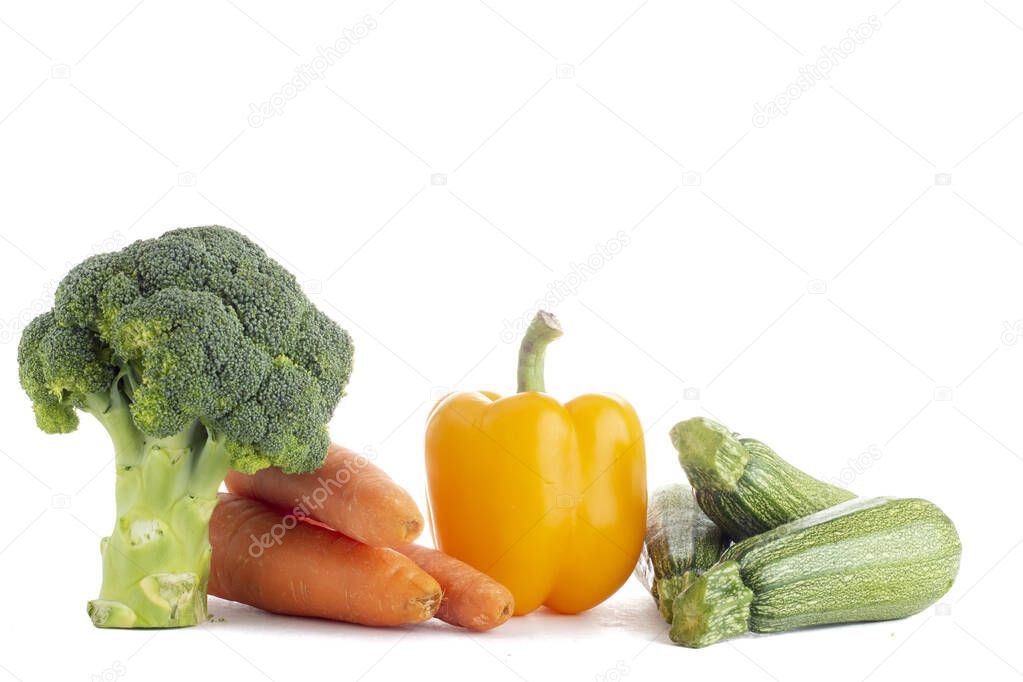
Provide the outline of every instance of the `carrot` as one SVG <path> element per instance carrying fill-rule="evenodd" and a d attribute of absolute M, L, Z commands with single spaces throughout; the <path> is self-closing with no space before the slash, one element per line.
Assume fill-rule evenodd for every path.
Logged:
<path fill-rule="evenodd" d="M 282 614 L 317 617 L 376 626 L 389 626 L 422 622 L 432 617 L 440 606 L 442 591 L 437 581 L 406 557 L 391 549 L 370 547 L 328 529 L 301 522 L 293 516 L 282 517 L 281 513 L 255 501 L 222 493 L 211 519 L 209 529 L 212 556 L 209 586 L 209 594 Z"/>
<path fill-rule="evenodd" d="M 404 544 L 395 549 L 414 561 L 421 568 L 437 580 L 444 592 L 442 601 L 435 617 L 451 624 L 478 631 L 488 630 L 506 622 L 514 612 L 514 597 L 506 587 L 469 565 L 442 552 L 415 544 Z"/>
<path fill-rule="evenodd" d="M 268 468 L 251 475 L 231 471 L 226 478 L 226 486 L 231 493 L 262 501 L 274 506 L 290 510 L 297 516 L 309 516 L 360 542 L 374 546 L 388 547 L 409 542 L 418 537 L 424 526 L 423 517 L 410 495 L 379 468 L 352 450 L 332 444 L 322 467 L 312 474 L 285 474 L 278 468 Z"/>

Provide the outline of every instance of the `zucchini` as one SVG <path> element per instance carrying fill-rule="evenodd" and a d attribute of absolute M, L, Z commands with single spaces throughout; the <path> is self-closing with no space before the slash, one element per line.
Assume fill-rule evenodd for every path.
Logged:
<path fill-rule="evenodd" d="M 706 514 L 732 539 L 741 540 L 854 498 L 853 493 L 819 480 L 787 463 L 765 444 L 751 438 L 740 438 L 722 425 L 709 419 L 697 417 L 676 424 L 671 431 L 671 439 L 678 452 L 679 460 L 696 493 L 697 501 Z"/>
<path fill-rule="evenodd" d="M 938 507 L 923 499 L 881 498 L 853 500 L 738 542 L 723 553 L 720 562 L 700 576 L 674 601 L 671 640 L 684 646 L 700 647 L 750 631 L 768 633 L 821 624 L 897 619 L 917 613 L 941 598 L 953 583 L 959 568 L 961 544 L 954 525 Z"/>
<path fill-rule="evenodd" d="M 640 559 L 634 571 L 653 596 L 664 619 L 670 624 L 672 600 L 686 588 L 690 580 L 715 564 L 728 541 L 716 524 L 707 517 L 697 504 L 693 491 L 688 485 L 675 484 L 660 487 L 652 493 L 647 510 L 647 529 Z"/>

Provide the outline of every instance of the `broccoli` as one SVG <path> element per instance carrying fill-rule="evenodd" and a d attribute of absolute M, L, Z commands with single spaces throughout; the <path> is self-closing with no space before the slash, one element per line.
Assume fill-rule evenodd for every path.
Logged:
<path fill-rule="evenodd" d="M 108 431 L 115 453 L 117 519 L 112 534 L 101 542 L 103 580 L 99 599 L 89 602 L 88 613 L 98 627 L 143 628 L 188 626 L 205 621 L 210 552 L 207 528 L 220 485 L 230 467 L 248 473 L 273 465 L 287 472 L 309 472 L 321 466 L 330 443 L 326 426 L 350 376 L 353 350 L 350 335 L 310 303 L 294 277 L 247 238 L 228 228 L 215 226 L 175 229 L 155 239 L 137 241 L 117 252 L 94 255 L 73 268 L 57 287 L 53 309 L 36 317 L 24 330 L 18 350 L 20 383 L 32 401 L 38 428 L 48 433 L 68 433 L 78 428 L 78 410 L 93 415 Z"/>

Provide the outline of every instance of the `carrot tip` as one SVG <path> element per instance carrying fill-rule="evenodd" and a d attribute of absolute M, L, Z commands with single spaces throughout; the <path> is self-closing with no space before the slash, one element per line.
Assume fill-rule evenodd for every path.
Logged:
<path fill-rule="evenodd" d="M 409 542 L 415 540 L 420 534 L 422 530 L 422 523 L 418 520 L 413 519 L 411 520 L 407 520 L 403 523 L 405 528 L 404 541 Z"/>
<path fill-rule="evenodd" d="M 442 604 L 443 598 L 443 591 L 439 590 L 427 596 L 414 600 L 416 605 L 421 613 L 422 622 L 428 620 L 434 616 Z"/>
<path fill-rule="evenodd" d="M 509 602 L 505 604 L 501 610 L 496 616 L 487 629 L 496 627 L 506 622 L 511 618 L 513 610 L 513 604 Z"/>

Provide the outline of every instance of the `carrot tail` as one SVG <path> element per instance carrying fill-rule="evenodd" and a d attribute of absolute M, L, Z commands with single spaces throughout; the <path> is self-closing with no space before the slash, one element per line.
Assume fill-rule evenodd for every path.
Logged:
<path fill-rule="evenodd" d="M 436 579 L 444 591 L 444 596 L 435 617 L 451 624 L 478 631 L 489 630 L 506 622 L 514 612 L 514 597 L 508 589 L 482 572 L 461 561 L 436 550 L 413 544 L 404 544 L 395 549 L 411 559 L 421 568 Z"/>
<path fill-rule="evenodd" d="M 262 501 L 274 506 L 316 519 L 360 542 L 377 547 L 388 547 L 410 542 L 419 536 L 424 526 L 423 517 L 411 496 L 382 470 L 351 450 L 332 444 L 322 468 L 311 474 L 286 474 L 276 468 L 268 468 L 251 475 L 231 471 L 225 480 L 230 493 Z"/>
<path fill-rule="evenodd" d="M 432 617 L 441 604 L 442 590 L 437 581 L 404 556 L 390 549 L 370 547 L 331 530 L 286 517 L 255 501 L 222 493 L 210 521 L 211 569 L 208 588 L 210 594 L 277 613 L 318 617 L 376 626 L 389 626 L 422 622 Z"/>

